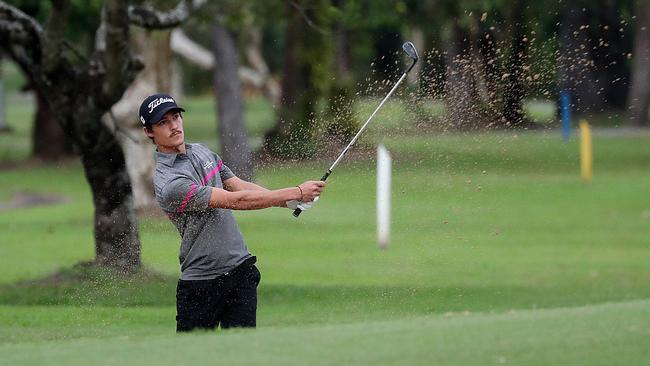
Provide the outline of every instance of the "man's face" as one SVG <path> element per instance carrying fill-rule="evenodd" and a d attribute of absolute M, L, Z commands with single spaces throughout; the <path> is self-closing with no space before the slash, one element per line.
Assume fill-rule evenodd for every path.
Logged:
<path fill-rule="evenodd" d="M 184 144 L 183 121 L 180 111 L 175 110 L 166 113 L 159 123 L 152 125 L 152 131 L 144 130 L 146 135 L 153 138 L 160 152 L 170 152 L 175 151 L 177 147 Z"/>

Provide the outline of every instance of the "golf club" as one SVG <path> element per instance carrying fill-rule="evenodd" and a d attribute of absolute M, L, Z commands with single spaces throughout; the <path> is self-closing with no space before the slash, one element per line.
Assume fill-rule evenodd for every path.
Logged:
<path fill-rule="evenodd" d="M 410 59 L 412 59 L 412 62 L 409 68 L 404 72 L 400 78 L 374 111 L 350 142 L 330 167 L 325 173 L 320 180 L 325 182 L 329 176 L 339 163 L 344 156 L 366 128 L 371 120 L 404 79 L 414 66 L 418 60 L 418 53 L 413 43 L 407 41 L 403 44 L 402 48 Z M 293 216 L 297 218 L 301 214 L 302 210 L 300 208 L 296 208 L 293 212 Z"/>

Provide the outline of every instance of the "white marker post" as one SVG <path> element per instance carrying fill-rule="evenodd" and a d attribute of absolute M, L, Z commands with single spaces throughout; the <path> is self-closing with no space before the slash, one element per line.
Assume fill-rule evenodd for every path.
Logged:
<path fill-rule="evenodd" d="M 391 193 L 391 168 L 392 160 L 388 151 L 384 146 L 380 144 L 377 150 L 377 223 L 378 245 L 380 249 L 387 249 L 390 238 L 390 215 Z"/>

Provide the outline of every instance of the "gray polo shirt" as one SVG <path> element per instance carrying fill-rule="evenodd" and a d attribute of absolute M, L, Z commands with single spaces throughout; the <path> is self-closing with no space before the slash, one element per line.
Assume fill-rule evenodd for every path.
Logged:
<path fill-rule="evenodd" d="M 155 194 L 158 202 L 180 233 L 181 241 L 179 256 L 182 280 L 195 280 L 212 279 L 233 269 L 251 256 L 230 209 L 208 208 L 212 187 L 223 188 L 223 181 L 235 176 L 218 156 L 200 144 L 186 144 L 186 154 L 169 154 L 156 151 L 156 171 L 154 175 Z"/>

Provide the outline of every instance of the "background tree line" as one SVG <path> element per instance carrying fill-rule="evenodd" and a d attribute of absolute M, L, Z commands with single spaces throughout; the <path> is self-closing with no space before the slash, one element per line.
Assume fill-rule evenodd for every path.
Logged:
<path fill-rule="evenodd" d="M 429 121 L 448 129 L 533 128 L 522 107 L 526 98 L 556 100 L 560 89 L 572 92 L 574 112 L 585 115 L 612 113 L 624 115 L 627 125 L 648 127 L 648 104 L 650 100 L 650 1 L 572 0 L 534 2 L 529 0 L 422 0 L 382 1 L 359 0 L 183 1 L 170 5 L 168 1 L 82 0 L 19 0 L 0 2 L 0 43 L 5 57 L 17 63 L 29 82 L 24 86 L 35 94 L 34 155 L 45 160 L 55 160 L 72 153 L 80 155 L 94 196 L 97 263 L 129 270 L 140 266 L 136 208 L 155 206 L 151 192 L 151 172 L 153 165 L 150 142 L 142 135 L 136 116 L 139 101 L 152 92 L 165 91 L 176 95 L 214 93 L 217 113 L 215 127 L 225 160 L 243 177 L 253 177 L 253 153 L 248 145 L 243 112 L 243 90 L 260 94 L 276 105 L 276 125 L 266 133 L 259 155 L 287 159 L 309 158 L 326 147 L 321 141 L 346 141 L 359 127 L 352 110 L 356 98 L 383 94 L 400 69 L 402 60 L 399 48 L 404 39 L 413 40 L 424 58 L 412 78 L 415 106 L 441 99 L 447 108 L 442 121 Z"/>

